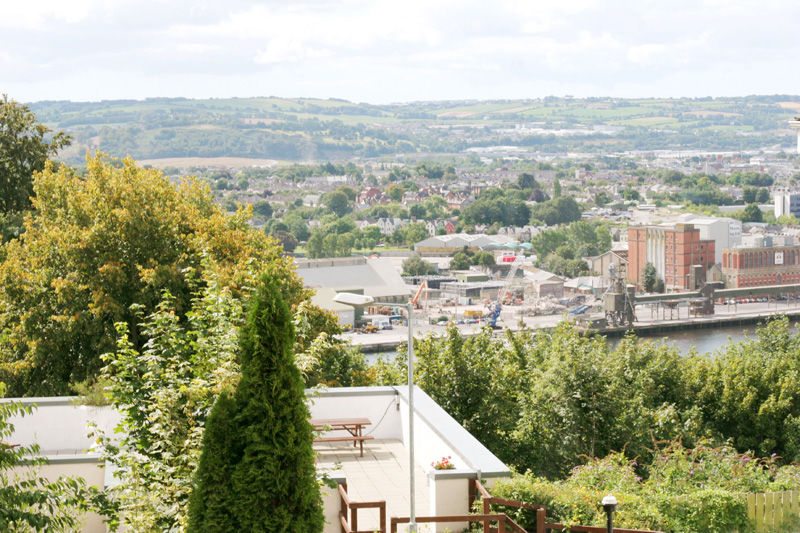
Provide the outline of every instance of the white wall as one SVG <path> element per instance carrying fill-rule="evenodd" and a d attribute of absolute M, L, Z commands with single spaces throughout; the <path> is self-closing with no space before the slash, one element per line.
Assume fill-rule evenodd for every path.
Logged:
<path fill-rule="evenodd" d="M 332 389 L 321 392 L 317 395 L 316 391 L 306 391 L 311 398 L 310 413 L 312 418 L 348 418 L 367 417 L 373 424 L 365 428 L 364 434 L 372 436 L 378 439 L 391 439 L 400 440 L 402 436 L 400 425 L 400 414 L 397 408 L 397 396 L 391 387 L 372 387 L 368 388 L 354 388 Z"/>
<path fill-rule="evenodd" d="M 27 404 L 31 404 L 36 406 L 30 415 L 10 417 L 9 422 L 15 426 L 15 431 L 10 439 L 13 443 L 28 446 L 35 443 L 39 445 L 41 453 L 46 455 L 52 452 L 82 452 L 96 446 L 95 440 L 89 437 L 91 423 L 95 424 L 108 435 L 113 435 L 113 429 L 120 420 L 120 414 L 108 406 L 97 407 L 73 405 L 70 398 L 33 398 L 22 400 Z"/>

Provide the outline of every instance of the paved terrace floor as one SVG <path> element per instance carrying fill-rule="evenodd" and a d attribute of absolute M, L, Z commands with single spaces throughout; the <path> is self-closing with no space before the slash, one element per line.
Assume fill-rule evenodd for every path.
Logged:
<path fill-rule="evenodd" d="M 409 516 L 409 485 L 408 452 L 400 440 L 376 440 L 364 441 L 364 456 L 360 458 L 359 449 L 349 442 L 315 443 L 314 448 L 317 453 L 318 469 L 346 475 L 349 496 L 352 501 L 370 501 L 385 500 L 387 505 L 387 520 L 394 516 Z M 426 474 L 418 464 L 415 469 L 416 512 L 418 516 L 429 515 L 429 493 Z M 367 530 L 378 529 L 379 517 L 377 510 L 367 509 L 358 509 L 358 530 Z M 342 469 L 334 470 L 336 463 L 340 463 Z M 427 530 L 420 527 L 421 532 Z M 398 531 L 405 531 L 404 527 Z"/>

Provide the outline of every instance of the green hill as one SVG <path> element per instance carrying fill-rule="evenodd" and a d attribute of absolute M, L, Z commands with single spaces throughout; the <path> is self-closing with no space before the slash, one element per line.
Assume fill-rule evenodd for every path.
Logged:
<path fill-rule="evenodd" d="M 470 148 L 509 145 L 544 153 L 674 149 L 743 150 L 775 146 L 792 147 L 795 137 L 785 122 L 800 112 L 800 96 L 779 95 L 692 99 L 547 98 L 530 100 L 417 102 L 391 105 L 373 105 L 334 99 L 240 98 L 195 100 L 180 98 L 157 98 L 92 102 L 45 101 L 29 104 L 40 120 L 53 128 L 66 130 L 75 137 L 74 147 L 64 155 L 68 160 L 81 160 L 86 149 L 98 149 L 116 156 L 130 155 L 138 159 L 185 157 L 237 157 L 288 160 L 338 160 L 358 156 L 367 158 L 404 153 L 458 153 Z"/>

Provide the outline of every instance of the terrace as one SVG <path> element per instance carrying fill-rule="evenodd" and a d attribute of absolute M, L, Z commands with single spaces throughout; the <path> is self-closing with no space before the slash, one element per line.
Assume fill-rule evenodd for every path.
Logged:
<path fill-rule="evenodd" d="M 318 454 L 318 469 L 345 486 L 347 499 L 356 506 L 361 502 L 385 502 L 384 521 L 376 508 L 360 508 L 356 511 L 358 531 L 388 530 L 388 522 L 393 517 L 408 517 L 410 490 L 408 463 L 408 418 L 407 387 L 338 388 L 325 390 L 307 390 L 312 418 L 367 418 L 371 423 L 364 428 L 364 455 L 350 441 L 314 443 Z M 446 516 L 467 514 L 469 501 L 469 481 L 481 477 L 488 487 L 494 479 L 510 476 L 508 468 L 417 387 L 414 392 L 415 477 L 416 514 L 420 516 Z M 120 415 L 109 406 L 97 407 L 76 405 L 73 398 L 47 398 L 4 399 L 0 401 L 19 401 L 38 407 L 28 416 L 11 418 L 16 430 L 9 441 L 24 445 L 39 444 L 41 452 L 51 463 L 41 468 L 41 475 L 52 480 L 63 474 L 84 477 L 92 486 L 109 487 L 115 483 L 113 471 L 105 468 L 89 434 L 91 424 L 111 435 Z M 324 532 L 331 533 L 342 531 L 339 513 L 342 509 L 339 490 L 326 488 L 323 496 L 327 523 Z M 89 515 L 82 530 L 86 533 L 99 533 L 107 531 L 99 516 Z M 420 531 L 460 530 L 461 523 L 421 524 Z M 456 468 L 451 470 L 433 470 L 430 463 L 449 456 Z M 348 513 L 348 520 L 354 527 L 352 514 Z M 398 531 L 406 531 L 402 524 Z M 335 436 L 342 433 L 325 433 Z"/>

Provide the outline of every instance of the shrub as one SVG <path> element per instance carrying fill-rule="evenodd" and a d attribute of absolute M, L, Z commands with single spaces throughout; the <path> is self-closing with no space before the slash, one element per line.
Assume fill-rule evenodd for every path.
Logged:
<path fill-rule="evenodd" d="M 314 462 L 313 439 L 301 376 L 293 361 L 292 348 L 294 332 L 291 318 L 277 282 L 268 275 L 264 275 L 251 298 L 246 322 L 240 337 L 242 378 L 234 394 L 222 392 L 209 416 L 203 441 L 203 449 L 196 476 L 196 487 L 191 497 L 189 511 L 189 532 L 240 531 L 256 532 L 291 531 L 306 533 L 321 531 L 324 521 Z"/>

